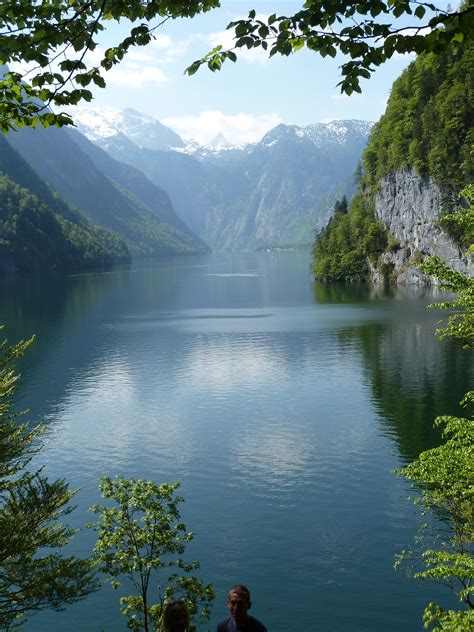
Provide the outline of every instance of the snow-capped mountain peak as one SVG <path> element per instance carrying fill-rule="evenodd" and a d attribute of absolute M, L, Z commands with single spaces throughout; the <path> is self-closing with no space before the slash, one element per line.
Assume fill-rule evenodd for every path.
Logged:
<path fill-rule="evenodd" d="M 154 118 L 130 108 L 122 110 L 116 108 L 106 107 L 104 108 L 79 108 L 72 112 L 73 119 L 79 130 L 83 133 L 92 141 L 99 141 L 122 133 L 137 145 L 142 148 L 166 150 L 183 147 L 184 143 L 179 135 L 170 128 L 164 125 Z"/>
<path fill-rule="evenodd" d="M 326 145 L 344 145 L 362 137 L 367 138 L 372 126 L 372 122 L 356 120 L 336 120 L 326 123 L 317 123 L 305 126 L 301 126 L 280 124 L 268 132 L 260 142 L 268 147 L 285 139 L 299 139 L 309 141 L 318 147 L 322 147 Z"/>
<path fill-rule="evenodd" d="M 217 149 L 220 148 L 230 147 L 231 143 L 226 139 L 222 132 L 219 132 L 213 139 L 209 144 L 209 146 Z"/>

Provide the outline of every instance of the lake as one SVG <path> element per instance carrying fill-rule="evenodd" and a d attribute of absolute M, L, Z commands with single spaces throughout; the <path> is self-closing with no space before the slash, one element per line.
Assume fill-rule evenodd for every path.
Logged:
<path fill-rule="evenodd" d="M 409 503 L 410 485 L 391 472 L 440 440 L 431 423 L 436 415 L 460 412 L 457 403 L 472 384 L 473 370 L 468 353 L 435 339 L 434 331 L 441 312 L 426 309 L 434 294 L 417 288 L 386 289 L 314 283 L 309 273 L 309 253 L 298 252 L 207 255 L 138 264 L 134 267 L 65 277 L 10 278 L 0 281 L 0 315 L 10 341 L 36 333 L 36 342 L 21 367 L 24 384 L 17 405 L 30 408 L 29 418 L 47 423 L 44 448 L 36 459 L 51 477 L 65 477 L 73 487 L 81 487 L 71 522 L 78 527 L 93 517 L 87 509 L 98 500 L 97 484 L 103 473 L 181 482 L 183 521 L 196 534 L 186 557 L 201 560 L 201 577 L 217 589 L 211 628 L 226 615 L 225 591 L 236 582 L 250 586 L 254 613 L 272 632 L 313 631 L 381 632 L 421 630 L 421 613 L 430 599 L 453 605 L 447 590 L 408 578 L 406 571 L 393 569 L 395 553 L 411 546 L 421 521 L 420 510 Z M 108 587 L 60 613 L 47 612 L 32 616 L 25 628 L 28 632 L 125 630 L 116 592 Z M 80 531 L 71 548 L 80 555 L 89 552 L 95 538 L 90 531 Z"/>

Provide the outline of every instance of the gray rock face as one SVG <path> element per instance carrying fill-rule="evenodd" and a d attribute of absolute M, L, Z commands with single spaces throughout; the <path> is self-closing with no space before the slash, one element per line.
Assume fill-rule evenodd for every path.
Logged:
<path fill-rule="evenodd" d="M 433 282 L 422 274 L 414 264 L 413 257 L 419 261 L 427 256 L 434 255 L 446 262 L 452 268 L 465 274 L 473 274 L 474 268 L 464 253 L 450 236 L 436 224 L 440 217 L 448 212 L 455 200 L 450 193 L 442 189 L 429 178 L 422 178 L 411 170 L 403 170 L 382 179 L 375 197 L 375 212 L 377 217 L 384 222 L 393 237 L 399 241 L 401 247 L 395 252 L 387 252 L 382 257 L 382 262 L 393 265 L 398 283 L 409 284 L 423 284 Z M 373 269 L 372 275 L 374 281 L 380 280 L 380 273 Z"/>

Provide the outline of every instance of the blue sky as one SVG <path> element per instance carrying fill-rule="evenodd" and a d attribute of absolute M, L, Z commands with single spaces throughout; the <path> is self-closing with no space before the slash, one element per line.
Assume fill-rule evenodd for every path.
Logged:
<path fill-rule="evenodd" d="M 184 137 L 207 143 L 220 131 L 232 142 L 256 141 L 269 129 L 281 122 L 299 125 L 353 118 L 374 121 L 383 113 L 392 83 L 411 60 L 411 56 L 397 56 L 378 70 L 370 80 L 363 82 L 363 95 L 342 96 L 337 88 L 339 59 L 321 59 L 317 54 L 302 50 L 287 58 L 275 57 L 269 60 L 262 50 L 244 51 L 236 64 L 227 62 L 219 73 L 212 73 L 204 66 L 193 78 L 183 75 L 184 69 L 218 43 L 230 43 L 230 33 L 224 31 L 228 22 L 246 14 L 253 7 L 263 16 L 275 12 L 291 14 L 301 7 L 302 2 L 282 1 L 222 0 L 222 8 L 194 18 L 168 21 L 157 31 L 155 42 L 144 48 L 135 48 L 121 64 L 106 74 L 107 89 L 95 91 L 92 106 L 131 107 L 154 117 L 170 126 Z M 125 24 L 110 28 L 103 40 L 104 48 L 113 44 L 127 28 Z"/>

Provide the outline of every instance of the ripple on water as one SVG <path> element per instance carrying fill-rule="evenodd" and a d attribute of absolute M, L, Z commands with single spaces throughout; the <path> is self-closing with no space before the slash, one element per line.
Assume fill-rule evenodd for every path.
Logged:
<path fill-rule="evenodd" d="M 197 535 L 190 548 L 190 557 L 202 560 L 204 578 L 213 582 L 219 593 L 211 628 L 225 613 L 225 589 L 237 580 L 249 584 L 254 594 L 255 613 L 275 632 L 300 629 L 363 632 L 418 630 L 423 605 L 436 594 L 392 571 L 394 552 L 409 545 L 419 523 L 417 510 L 406 501 L 409 488 L 390 471 L 425 443 L 424 430 L 434 417 L 433 402 L 448 403 L 452 371 L 460 389 L 470 374 L 454 353 L 432 339 L 433 318 L 406 300 L 358 298 L 357 288 L 338 288 L 344 304 L 320 296 L 315 302 L 304 266 L 277 254 L 275 260 L 252 253 L 239 258 L 213 255 L 205 266 L 163 266 L 101 279 L 105 286 L 88 307 L 88 292 L 73 294 L 61 337 L 56 322 L 44 339 L 56 341 L 33 373 L 28 405 L 46 413 L 48 431 L 42 457 L 51 476 L 65 476 L 73 486 L 82 486 L 78 511 L 70 516 L 78 525 L 88 519 L 87 507 L 97 500 L 97 481 L 104 472 L 182 482 L 183 519 Z M 63 630 L 89 632 L 92 615 L 97 629 L 122 630 L 116 596 L 105 592 L 52 619 L 33 619 L 28 631 Z M 87 551 L 88 538 L 77 549 Z"/>

